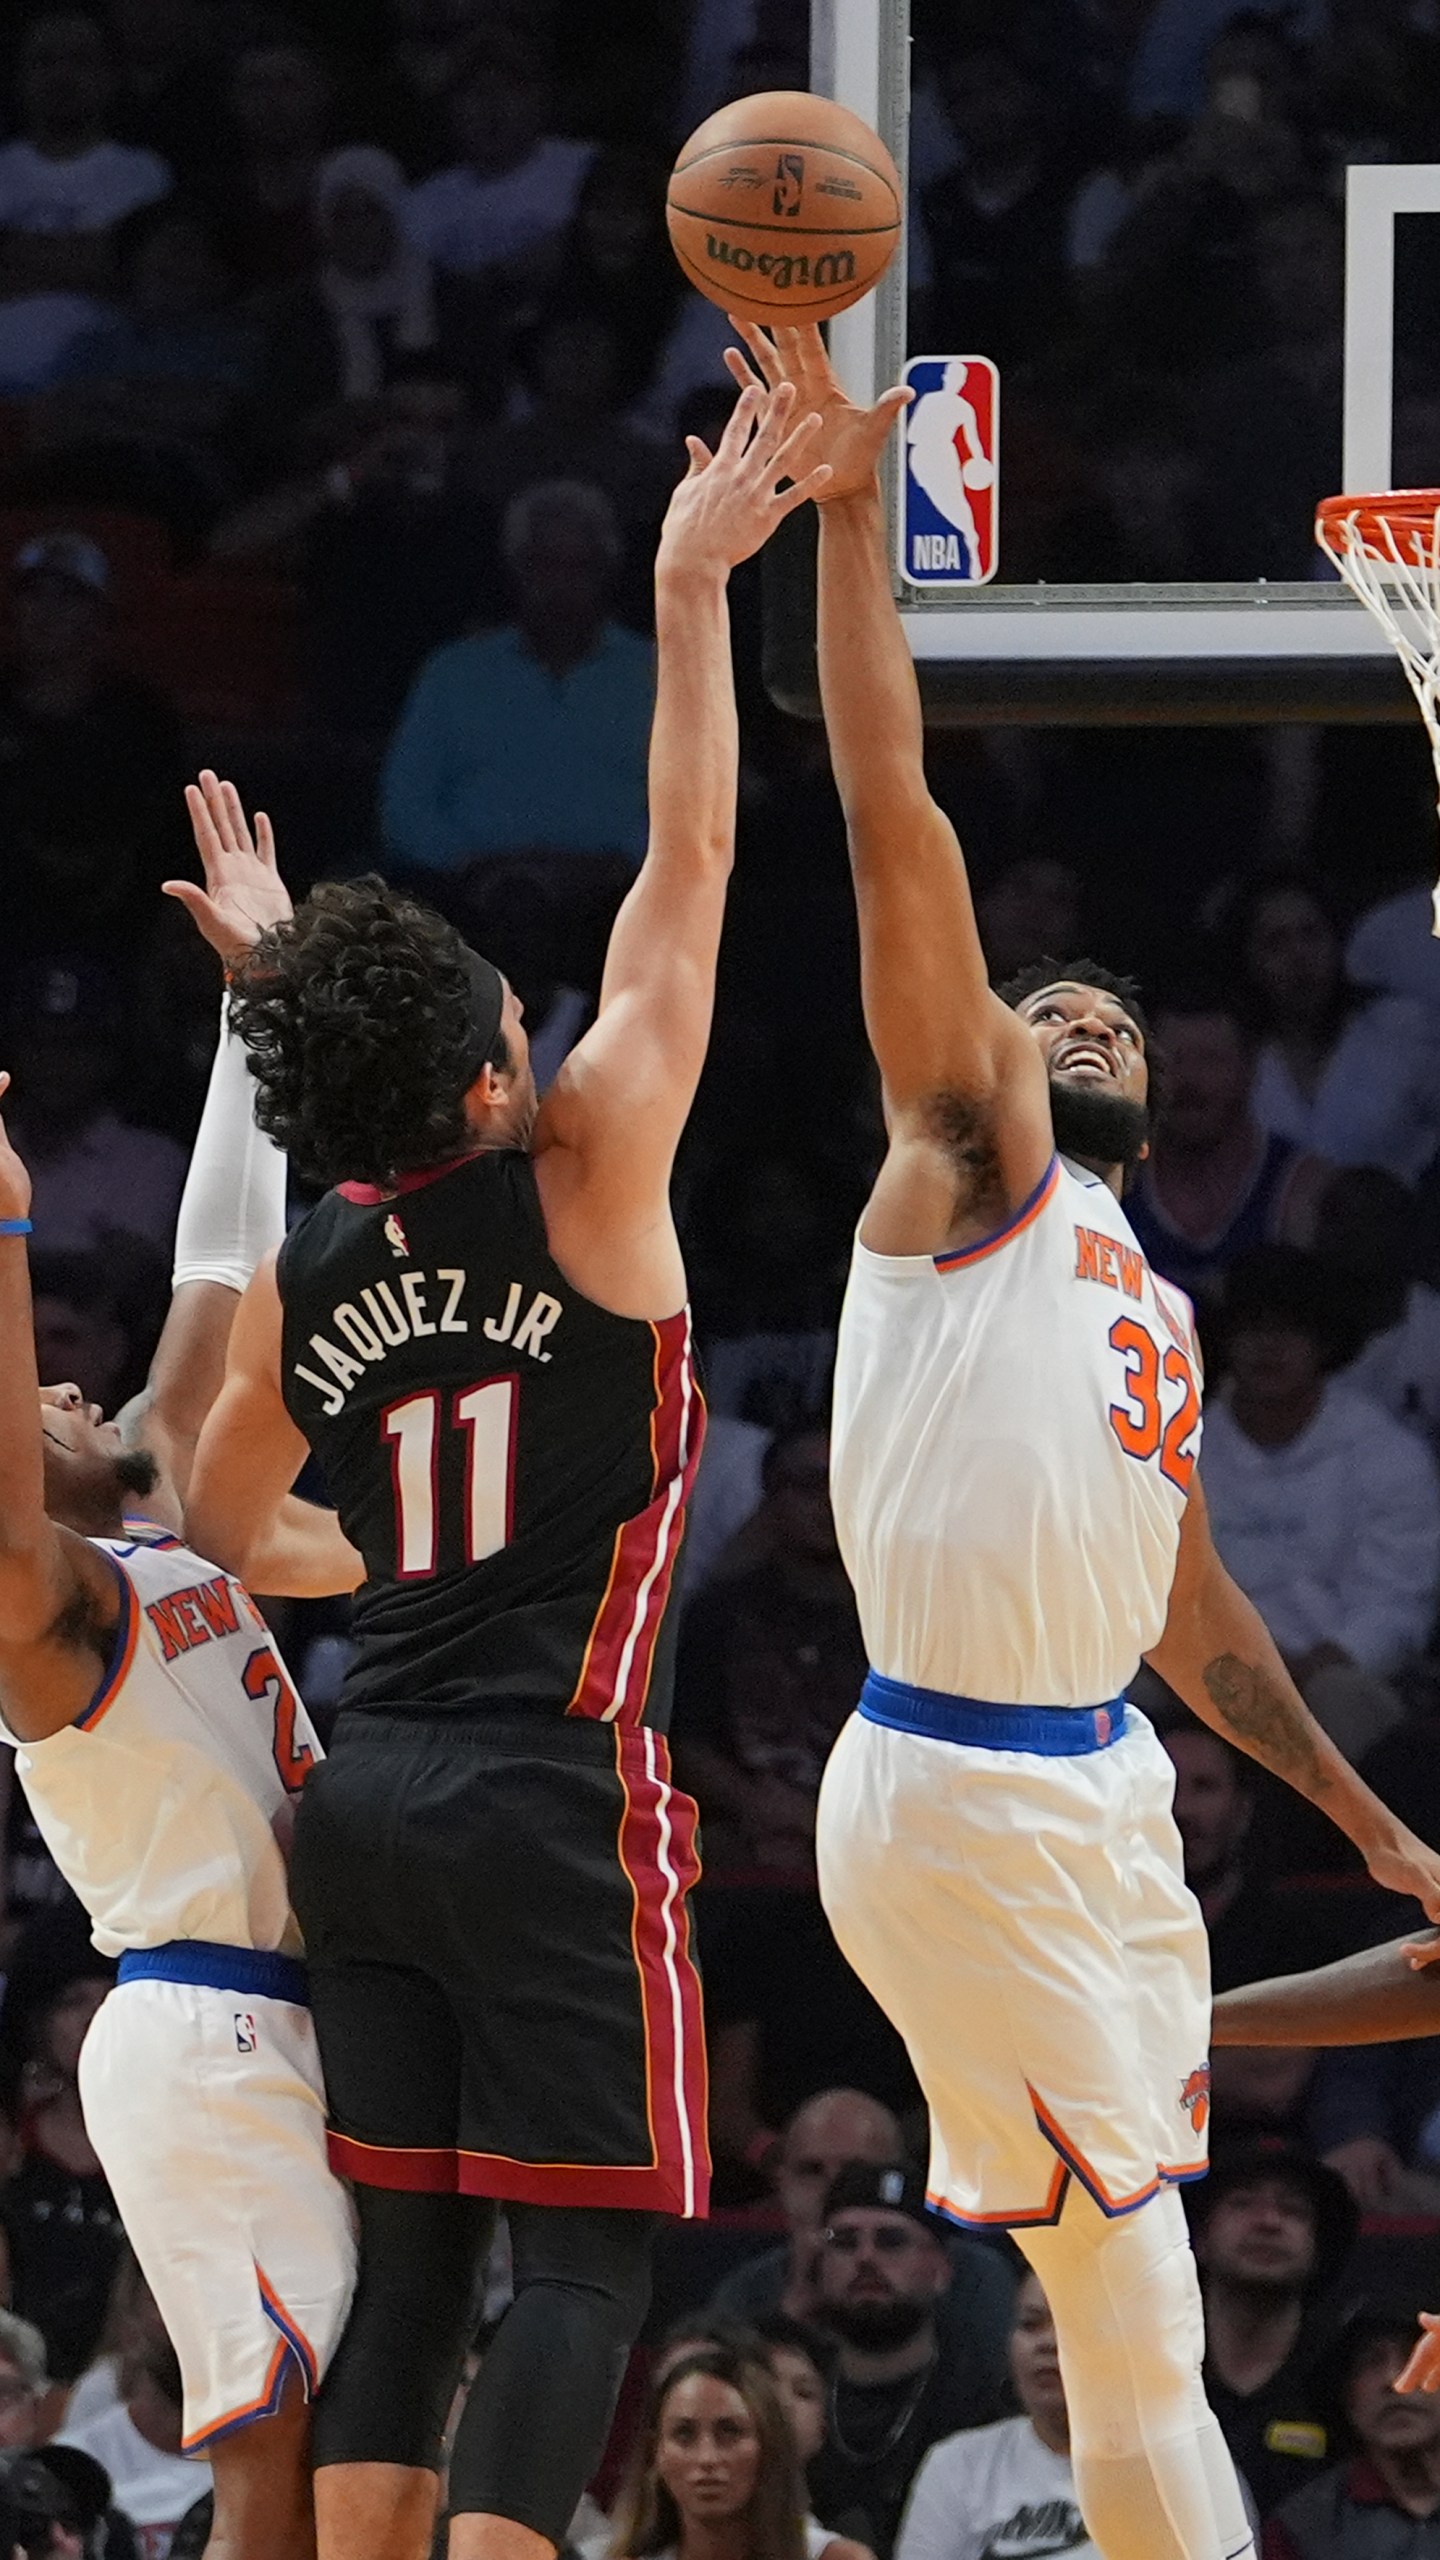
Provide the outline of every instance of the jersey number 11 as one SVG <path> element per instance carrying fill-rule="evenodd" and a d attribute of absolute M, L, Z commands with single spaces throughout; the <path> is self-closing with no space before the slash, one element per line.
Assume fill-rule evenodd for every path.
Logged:
<path fill-rule="evenodd" d="M 464 1561 L 471 1565 L 480 1563 L 509 1543 L 513 1525 L 514 1462 L 519 1380 L 513 1373 L 481 1382 L 454 1394 L 449 1426 L 466 1434 L 464 1513 Z M 440 1537 L 439 1505 L 441 1393 L 431 1390 L 409 1396 L 386 1409 L 381 1418 L 381 1436 L 389 1443 L 395 1507 L 395 1571 L 398 1579 L 420 1579 L 436 1572 Z"/>

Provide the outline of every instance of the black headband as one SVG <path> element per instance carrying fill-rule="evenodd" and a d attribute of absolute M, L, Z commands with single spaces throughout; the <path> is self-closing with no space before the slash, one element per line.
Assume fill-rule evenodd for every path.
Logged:
<path fill-rule="evenodd" d="M 463 1070 L 463 1089 L 467 1090 L 493 1055 L 502 1020 L 505 988 L 500 972 L 488 961 L 466 947 L 463 957 L 469 984 L 469 1025 Z"/>

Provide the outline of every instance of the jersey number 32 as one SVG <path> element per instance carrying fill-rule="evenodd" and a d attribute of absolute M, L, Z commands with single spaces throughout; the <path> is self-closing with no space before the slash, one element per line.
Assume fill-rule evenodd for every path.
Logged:
<path fill-rule="evenodd" d="M 1193 1441 L 1200 1414 L 1200 1396 L 1188 1355 L 1176 1344 L 1162 1352 L 1150 1332 L 1134 1318 L 1122 1317 L 1110 1327 L 1109 1342 L 1125 1361 L 1124 1400 L 1110 1406 L 1110 1422 L 1125 1454 L 1143 1462 L 1159 1454 L 1160 1472 L 1184 1494 L 1188 1494 L 1197 1459 Z M 1179 1388 L 1179 1398 L 1172 1406 L 1169 1391 Z"/>

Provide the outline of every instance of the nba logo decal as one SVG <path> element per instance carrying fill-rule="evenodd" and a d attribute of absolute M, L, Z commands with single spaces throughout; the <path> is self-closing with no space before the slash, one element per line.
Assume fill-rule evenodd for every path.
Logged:
<path fill-rule="evenodd" d="M 237 2051 L 242 2054 L 253 2054 L 258 2051 L 258 2034 L 254 2017 L 252 2013 L 234 2013 L 234 2025 Z"/>
<path fill-rule="evenodd" d="M 915 396 L 901 423 L 905 455 L 899 526 L 899 570 L 906 583 L 919 586 L 959 586 L 989 582 L 998 567 L 998 487 L 999 375 L 993 360 L 979 356 L 912 358 L 903 377 Z"/>
<path fill-rule="evenodd" d="M 400 1218 L 392 1211 L 384 1220 L 383 1233 L 390 1250 L 397 1259 L 411 1259 L 410 1245 Z"/>

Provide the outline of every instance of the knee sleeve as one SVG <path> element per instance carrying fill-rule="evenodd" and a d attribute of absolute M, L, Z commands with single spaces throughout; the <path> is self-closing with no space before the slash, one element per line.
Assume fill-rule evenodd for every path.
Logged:
<path fill-rule="evenodd" d="M 495 2224 L 495 2208 L 487 2199 L 356 2188 L 359 2234 L 357 2288 L 350 2318 L 316 2405 L 313 2454 L 317 2466 L 348 2462 L 384 2462 L 440 2470 L 443 2437 L 468 2340 L 473 2291 Z"/>
<path fill-rule="evenodd" d="M 1144 2451 L 1144 2436 L 1152 2431 L 1177 2432 L 1193 2427 L 1203 2345 L 1203 2312 L 1184 2216 L 1178 2197 L 1168 2192 L 1127 2217 L 1105 2218 L 1087 2196 L 1072 2191 L 1055 2230 L 1024 2235 L 1024 2246 L 1046 2290 L 1055 2322 L 1073 2442 L 1101 2458 L 1122 2459 Z"/>
<path fill-rule="evenodd" d="M 450 2475 L 450 2512 L 498 2515 L 522 2524 L 559 2545 L 603 2451 L 629 2353 L 648 2310 L 656 2217 L 637 2211 L 513 2206 L 506 2208 L 513 2245 L 515 2296 L 490 2345 L 458 2428 Z"/>

